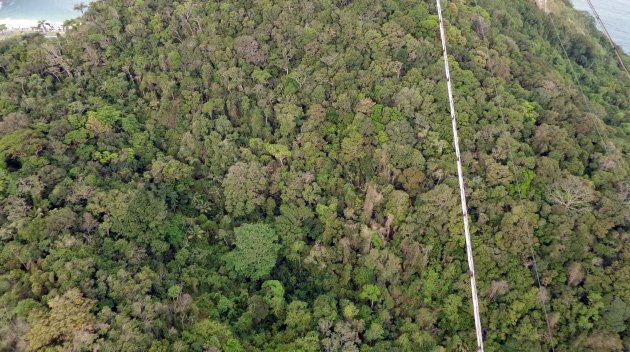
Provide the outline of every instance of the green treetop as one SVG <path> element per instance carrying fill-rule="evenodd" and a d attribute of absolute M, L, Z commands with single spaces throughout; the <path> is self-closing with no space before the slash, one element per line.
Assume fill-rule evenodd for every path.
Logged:
<path fill-rule="evenodd" d="M 276 242 L 279 238 L 274 230 L 270 225 L 260 223 L 258 224 L 246 224 L 238 227 L 234 230 L 236 247 L 227 257 L 227 262 L 239 274 L 255 280 L 262 278 L 268 275 L 276 264 L 277 254 L 280 247 Z"/>

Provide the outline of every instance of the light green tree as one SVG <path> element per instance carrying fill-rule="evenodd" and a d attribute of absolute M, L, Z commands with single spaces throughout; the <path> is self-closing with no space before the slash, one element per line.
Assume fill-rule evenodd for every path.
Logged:
<path fill-rule="evenodd" d="M 364 286 L 359 296 L 359 298 L 365 300 L 369 300 L 372 307 L 373 307 L 375 302 L 379 302 L 381 299 L 381 291 L 379 287 L 375 285 L 374 285 L 369 284 Z"/>
<path fill-rule="evenodd" d="M 263 283 L 262 288 L 265 293 L 263 298 L 265 302 L 272 310 L 276 317 L 279 317 L 283 314 L 286 303 L 284 297 L 284 288 L 281 282 L 277 280 L 268 280 Z"/>
<path fill-rule="evenodd" d="M 229 328 L 222 324 L 215 321 L 204 319 L 194 325 L 190 331 L 184 331 L 182 335 L 189 346 L 190 350 L 196 351 L 209 350 L 220 350 L 228 352 L 241 352 L 242 348 L 239 341 L 235 338 Z"/>
<path fill-rule="evenodd" d="M 287 157 L 291 156 L 291 153 L 287 146 L 286 146 L 282 144 L 266 144 L 265 147 L 266 152 L 270 154 L 279 161 L 280 161 L 281 165 L 284 165 L 284 161 Z"/>
<path fill-rule="evenodd" d="M 274 229 L 266 224 L 260 223 L 258 224 L 246 224 L 238 227 L 234 230 L 236 247 L 232 252 L 227 255 L 227 263 L 239 274 L 255 280 L 262 278 L 268 275 L 276 264 L 277 254 L 280 247 L 276 242 L 278 237 Z"/>
<path fill-rule="evenodd" d="M 287 307 L 287 313 L 285 323 L 289 328 L 297 332 L 303 332 L 308 331 L 312 317 L 310 312 L 308 308 L 308 303 L 301 301 L 292 301 Z"/>

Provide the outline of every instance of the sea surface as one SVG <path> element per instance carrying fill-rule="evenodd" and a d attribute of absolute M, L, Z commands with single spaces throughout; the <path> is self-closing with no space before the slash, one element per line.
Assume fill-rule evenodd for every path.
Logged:
<path fill-rule="evenodd" d="M 0 0 L 0 22 L 5 24 L 10 28 L 34 26 L 38 20 L 46 20 L 50 22 L 59 24 L 68 19 L 72 19 L 81 15 L 79 11 L 73 10 L 74 5 L 82 1 L 87 4 L 90 1 L 80 0 Z"/>
<path fill-rule="evenodd" d="M 600 17 L 606 26 L 611 36 L 618 46 L 622 47 L 626 53 L 630 53 L 630 0 L 591 0 Z M 580 10 L 586 11 L 590 13 L 590 9 L 586 0 L 572 0 L 574 7 Z"/>

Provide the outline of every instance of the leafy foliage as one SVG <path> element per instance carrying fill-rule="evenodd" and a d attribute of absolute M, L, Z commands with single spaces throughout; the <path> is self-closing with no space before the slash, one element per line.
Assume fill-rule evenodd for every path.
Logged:
<path fill-rule="evenodd" d="M 276 242 L 278 237 L 274 229 L 268 225 L 264 224 L 246 224 L 234 229 L 236 249 L 227 256 L 227 261 L 234 269 L 238 273 L 255 280 L 267 276 L 276 264 L 277 257 L 277 253 L 279 246 Z"/>
<path fill-rule="evenodd" d="M 0 40 L 0 351 L 467 351 L 475 346 L 448 105 L 433 1 L 385 0 L 381 1 L 109 0 L 92 2 L 61 39 L 34 34 Z M 444 9 L 469 204 L 484 333 L 488 351 L 541 351 L 550 349 L 540 303 L 545 302 L 557 351 L 619 351 L 630 348 L 629 193 L 629 86 L 592 21 L 554 0 L 551 15 L 539 10 L 533 1 L 478 0 L 478 8 L 463 0 L 450 0 Z M 541 291 L 531 273 L 530 237 L 541 274 Z M 567 47 L 578 82 L 574 78 L 559 40 Z"/>

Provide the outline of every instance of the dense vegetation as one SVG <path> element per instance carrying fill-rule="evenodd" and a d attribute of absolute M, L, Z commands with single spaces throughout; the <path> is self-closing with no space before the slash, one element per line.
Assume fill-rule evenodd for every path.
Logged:
<path fill-rule="evenodd" d="M 37 34 L 0 42 L 0 351 L 474 351 L 475 342 L 445 82 L 433 1 L 401 0 L 260 0 L 106 0 L 92 4 L 77 26 L 59 39 L 48 40 Z M 464 0 L 451 0 L 445 8 L 472 224 L 483 321 L 487 351 L 550 351 L 541 304 L 546 303 L 557 351 L 620 351 L 630 349 L 630 271 L 629 86 L 591 21 L 577 15 L 572 22 L 542 12 L 531 1 L 479 0 L 479 8 Z M 544 290 L 536 285 L 529 248 L 532 237 Z M 575 81 L 559 42 L 564 43 L 579 81 Z M 480 33 L 485 30 L 491 50 L 487 51 Z M 580 93 L 578 83 L 591 100 L 588 106 Z"/>

